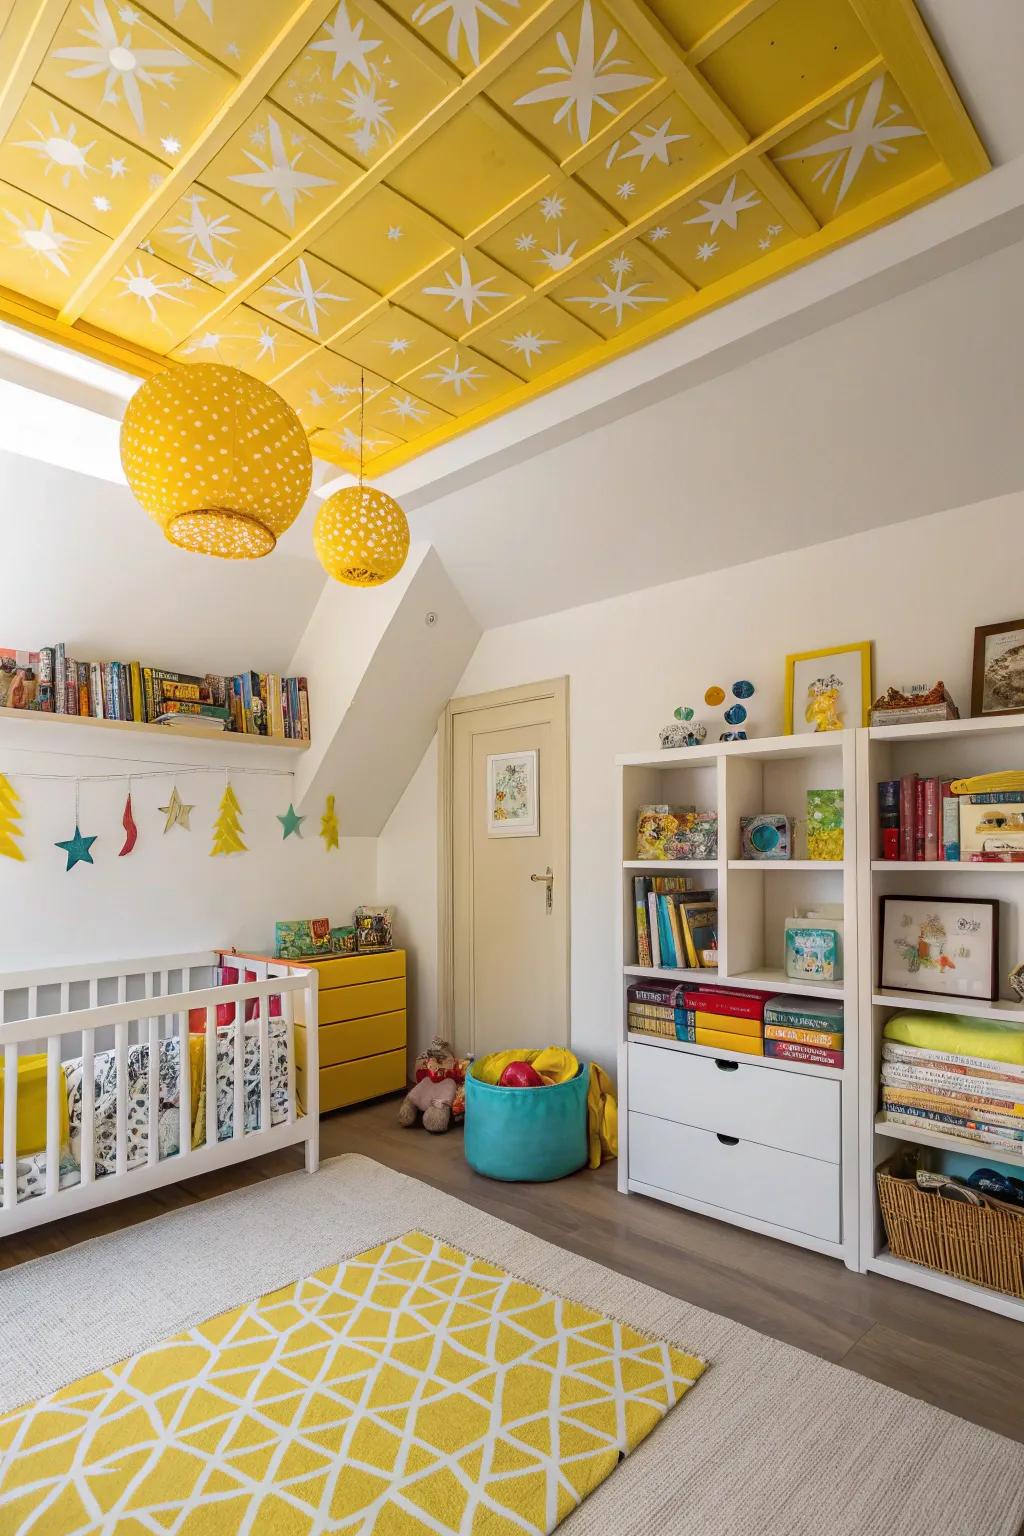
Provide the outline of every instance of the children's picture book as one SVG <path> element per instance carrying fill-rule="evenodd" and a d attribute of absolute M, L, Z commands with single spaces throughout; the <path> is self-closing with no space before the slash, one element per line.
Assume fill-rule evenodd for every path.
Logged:
<path fill-rule="evenodd" d="M 15 709 L 28 709 L 36 703 L 39 684 L 40 654 L 36 652 L 0 648 L 0 707 Z"/>
<path fill-rule="evenodd" d="M 690 968 L 713 968 L 717 966 L 717 924 L 718 918 L 717 903 L 680 900 L 679 913 L 688 960 Z"/>

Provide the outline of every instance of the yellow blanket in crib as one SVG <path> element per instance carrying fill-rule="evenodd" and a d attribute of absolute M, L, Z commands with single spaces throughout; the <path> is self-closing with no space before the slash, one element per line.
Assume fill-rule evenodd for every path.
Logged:
<path fill-rule="evenodd" d="M 28 1156 L 45 1151 L 47 1136 L 46 1098 L 47 1076 L 47 1055 L 43 1053 L 21 1056 L 18 1063 L 18 1081 L 16 1123 L 16 1150 L 18 1156 Z M 69 1138 L 69 1121 L 67 1095 L 64 1086 L 63 1073 L 59 1074 L 60 1145 L 66 1148 Z M 0 1055 L 0 1147 L 3 1143 L 5 1070 Z"/>
<path fill-rule="evenodd" d="M 547 1536 L 678 1403 L 706 1368 L 703 1361 L 574 1302 L 549 1293 L 419 1231 L 413 1231 L 212 1319 L 0 1419 L 0 1530 L 225 1533 L 373 1532 L 373 1536 Z"/>

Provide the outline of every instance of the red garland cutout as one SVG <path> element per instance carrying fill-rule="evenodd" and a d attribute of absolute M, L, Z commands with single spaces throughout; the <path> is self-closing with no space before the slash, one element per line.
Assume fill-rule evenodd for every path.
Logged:
<path fill-rule="evenodd" d="M 135 846 L 137 840 L 138 832 L 132 813 L 131 794 L 129 793 L 126 799 L 122 821 L 122 825 L 126 834 L 124 845 L 119 852 L 119 858 L 131 853 Z"/>

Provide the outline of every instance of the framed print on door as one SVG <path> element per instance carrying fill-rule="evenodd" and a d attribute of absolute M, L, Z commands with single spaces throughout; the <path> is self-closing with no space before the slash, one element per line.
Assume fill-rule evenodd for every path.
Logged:
<path fill-rule="evenodd" d="M 534 837 L 539 835 L 538 770 L 538 752 L 534 749 L 491 755 L 487 757 L 487 781 L 488 837 Z"/>

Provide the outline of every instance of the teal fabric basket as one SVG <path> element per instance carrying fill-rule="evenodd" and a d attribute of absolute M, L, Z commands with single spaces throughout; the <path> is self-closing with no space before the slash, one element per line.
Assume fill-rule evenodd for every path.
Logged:
<path fill-rule="evenodd" d="M 464 1144 L 466 1160 L 477 1173 L 500 1181 L 543 1182 L 559 1179 L 581 1168 L 588 1160 L 587 1118 L 588 1069 L 583 1065 L 575 1077 L 563 1083 L 540 1088 L 511 1088 L 488 1084 L 475 1076 L 477 1065 L 471 1067 L 465 1082 L 466 1106 Z"/>

